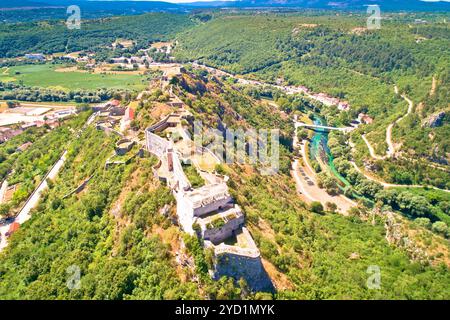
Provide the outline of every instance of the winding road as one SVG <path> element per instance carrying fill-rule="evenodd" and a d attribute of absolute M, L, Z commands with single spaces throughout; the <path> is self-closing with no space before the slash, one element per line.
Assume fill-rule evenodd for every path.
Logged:
<path fill-rule="evenodd" d="M 13 221 L 7 224 L 0 226 L 0 252 L 7 246 L 7 242 L 6 233 L 9 229 L 11 224 L 15 222 L 22 224 L 31 218 L 31 210 L 38 204 L 41 197 L 42 192 L 48 188 L 48 184 L 47 179 L 54 180 L 65 163 L 67 154 L 67 150 L 65 150 L 60 158 L 54 163 L 52 167 L 44 177 L 38 186 L 33 192 L 27 200 L 24 205 L 20 210 L 18 214 Z M 77 134 L 77 139 L 83 131 L 94 121 L 98 113 L 94 113 L 89 117 L 84 125 L 81 130 Z"/>
<path fill-rule="evenodd" d="M 393 123 L 389 124 L 386 130 L 386 142 L 388 146 L 388 149 L 385 156 L 381 156 L 377 155 L 374 149 L 370 143 L 365 135 L 362 135 L 362 138 L 366 144 L 369 150 L 371 157 L 377 160 L 384 160 L 388 158 L 392 158 L 395 154 L 396 150 L 395 146 L 392 140 L 392 131 L 395 125 L 399 123 L 406 117 L 411 114 L 414 108 L 414 102 L 405 95 L 400 96 L 408 103 L 408 108 L 407 113 L 393 122 Z M 398 94 L 398 88 L 396 85 L 394 88 L 396 94 Z"/>
<path fill-rule="evenodd" d="M 433 186 L 417 185 L 406 185 L 394 184 L 388 183 L 380 179 L 368 174 L 367 172 L 358 167 L 356 163 L 352 160 L 350 162 L 355 169 L 357 171 L 369 180 L 376 182 L 380 184 L 385 188 L 429 188 L 450 193 L 450 190 L 445 189 L 441 189 Z M 349 143 L 352 148 L 352 154 L 355 150 L 355 145 L 350 139 Z"/>

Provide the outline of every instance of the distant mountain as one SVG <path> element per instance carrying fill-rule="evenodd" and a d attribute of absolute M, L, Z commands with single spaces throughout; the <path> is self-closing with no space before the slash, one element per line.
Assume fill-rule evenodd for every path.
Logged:
<path fill-rule="evenodd" d="M 5 8 L 47 7 L 51 6 L 54 7 L 67 7 L 71 5 L 78 5 L 82 10 L 89 11 L 114 12 L 116 11 L 133 12 L 140 11 L 138 12 L 152 11 L 156 9 L 177 9 L 181 7 L 176 4 L 160 1 L 117 1 L 113 0 L 101 1 L 77 0 L 44 0 L 38 1 L 20 0 L 16 0 L 12 2 L 9 0 L 0 0 L 0 9 Z"/>
<path fill-rule="evenodd" d="M 55 3 L 51 4 L 39 1 L 18 0 L 13 1 L 9 0 L 0 0 L 0 9 L 21 8 L 26 8 L 24 7 L 33 8 L 39 8 L 53 6 L 57 6 L 57 4 Z"/>
<path fill-rule="evenodd" d="M 224 3 L 219 1 L 220 5 L 236 7 L 295 7 L 308 8 L 331 9 L 360 10 L 364 10 L 369 5 L 379 5 L 382 10 L 397 11 L 433 11 L 437 10 L 448 11 L 450 10 L 450 2 L 427 2 L 419 0 L 236 0 L 238 1 Z M 210 5 L 214 6 L 214 2 L 209 2 Z M 197 5 L 202 5 L 200 1 Z"/>
<path fill-rule="evenodd" d="M 54 6 L 65 7 L 72 5 L 77 5 L 81 7 L 82 11 L 89 12 L 95 12 L 113 14 L 133 14 L 156 11 L 188 11 L 194 8 L 207 8 L 230 7 L 242 8 L 245 7 L 274 7 L 297 8 L 327 9 L 342 10 L 364 10 L 368 5 L 379 4 L 382 10 L 395 11 L 450 11 L 450 2 L 427 2 L 419 0 L 247 0 L 225 1 L 201 1 L 189 3 L 182 3 L 178 4 L 159 1 L 140 1 L 100 0 L 96 1 L 80 0 L 43 0 L 39 1 L 27 0 L 16 0 L 12 2 L 9 0 L 0 0 L 0 10 L 6 8 L 26 7 L 30 8 Z"/>

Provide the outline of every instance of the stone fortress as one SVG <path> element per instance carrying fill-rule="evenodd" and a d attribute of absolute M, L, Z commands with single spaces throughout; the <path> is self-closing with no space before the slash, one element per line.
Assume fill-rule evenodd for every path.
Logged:
<path fill-rule="evenodd" d="M 209 157 L 210 162 L 220 163 L 219 159 L 213 157 L 203 148 L 196 148 L 183 127 L 181 120 L 192 116 L 184 107 L 180 100 L 170 91 L 173 100 L 177 101 L 178 109 L 150 127 L 145 130 L 146 146 L 148 151 L 158 157 L 159 161 L 154 168 L 154 174 L 161 180 L 165 181 L 172 190 L 177 202 L 177 215 L 179 224 L 185 232 L 202 238 L 205 247 L 213 250 L 215 259 L 214 270 L 209 270 L 213 279 L 218 279 L 222 276 L 228 276 L 238 280 L 243 277 L 253 291 L 273 291 L 274 288 L 262 264 L 259 250 L 249 232 L 245 227 L 245 216 L 241 209 L 230 196 L 226 182 L 229 177 L 222 177 L 212 172 L 207 172 L 200 164 L 199 158 L 202 152 Z M 205 185 L 195 190 L 184 173 L 182 163 L 188 163 L 192 164 L 205 181 Z M 175 143 L 169 136 L 175 132 L 182 138 Z M 192 149 L 188 153 L 186 149 Z"/>

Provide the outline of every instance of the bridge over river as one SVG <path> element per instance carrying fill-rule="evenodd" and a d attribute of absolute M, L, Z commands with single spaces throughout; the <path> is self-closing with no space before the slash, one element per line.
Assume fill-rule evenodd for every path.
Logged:
<path fill-rule="evenodd" d="M 340 127 L 342 128 L 327 126 L 312 124 L 308 124 L 300 122 L 296 122 L 295 124 L 296 128 L 301 127 L 303 127 L 313 129 L 333 130 L 334 130 L 346 132 L 349 132 L 355 129 L 355 127 Z"/>

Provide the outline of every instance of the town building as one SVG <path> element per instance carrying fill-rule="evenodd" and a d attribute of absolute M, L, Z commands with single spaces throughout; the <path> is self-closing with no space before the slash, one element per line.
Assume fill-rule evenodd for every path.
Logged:
<path fill-rule="evenodd" d="M 20 228 L 20 224 L 17 222 L 13 222 L 10 226 L 8 230 L 5 235 L 6 237 L 10 237 L 13 234 Z"/>
<path fill-rule="evenodd" d="M 45 56 L 42 54 L 25 54 L 25 59 L 36 61 L 43 61 L 45 60 Z"/>
<path fill-rule="evenodd" d="M 358 116 L 358 121 L 361 123 L 368 124 L 372 124 L 373 122 L 373 118 L 372 118 L 368 115 L 364 113 L 360 113 Z"/>

